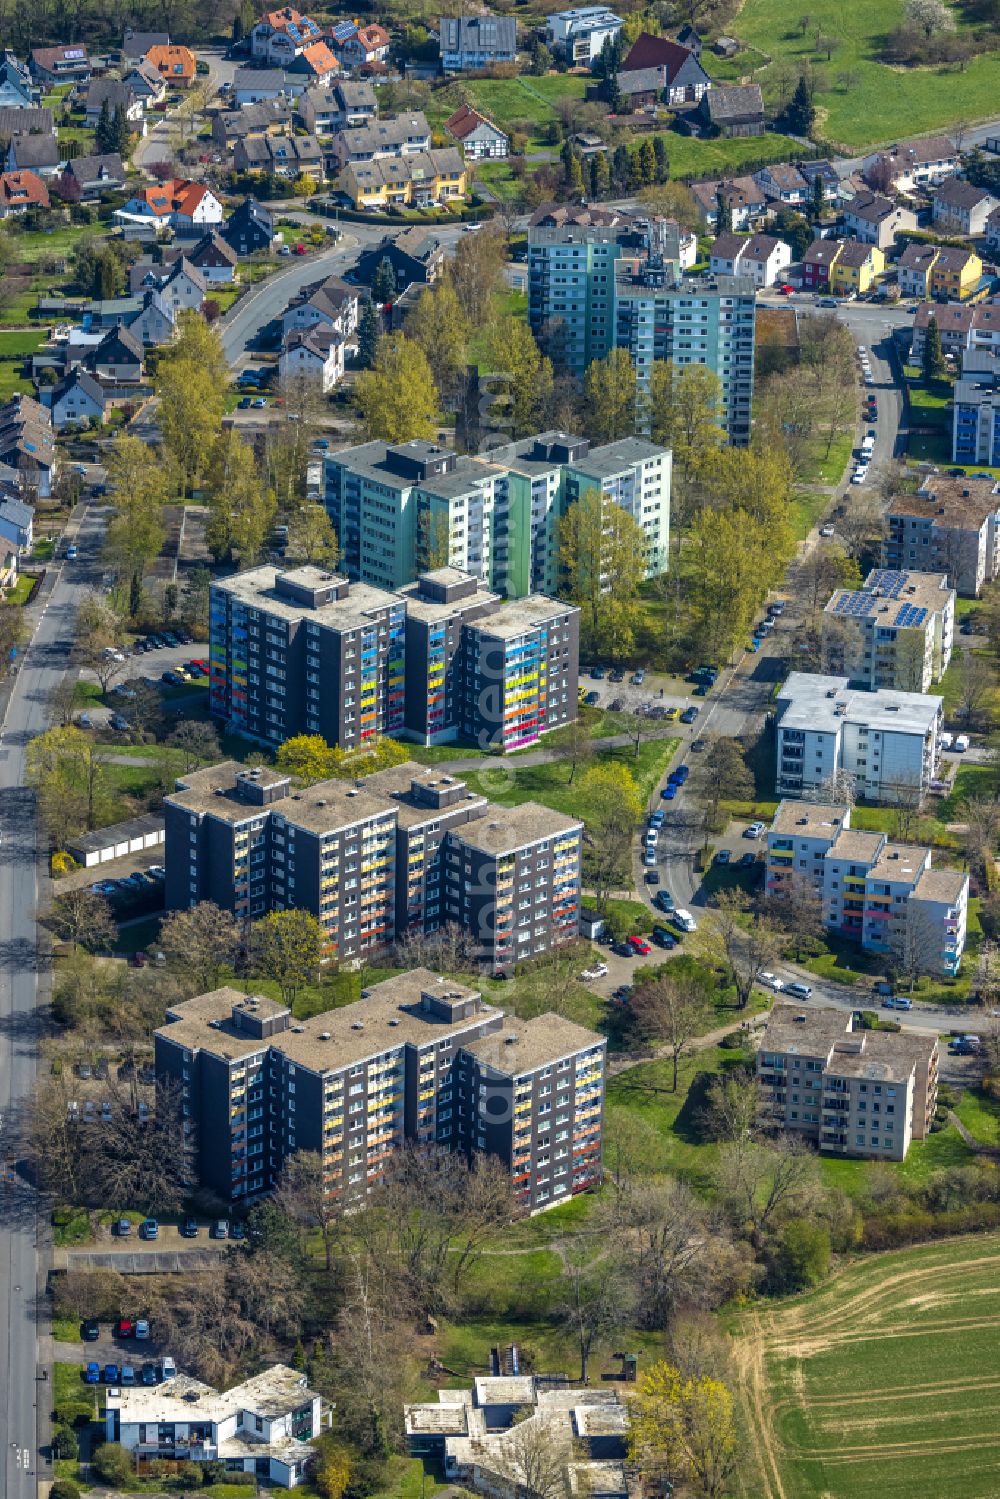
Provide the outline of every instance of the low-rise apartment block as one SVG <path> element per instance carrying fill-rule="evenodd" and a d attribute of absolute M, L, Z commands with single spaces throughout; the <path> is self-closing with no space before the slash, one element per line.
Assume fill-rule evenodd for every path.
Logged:
<path fill-rule="evenodd" d="M 420 968 L 374 985 L 355 1003 L 297 1023 L 282 1003 L 225 988 L 173 1006 L 155 1037 L 156 1077 L 179 1087 L 197 1141 L 199 1183 L 230 1202 L 253 1200 L 275 1188 L 284 1160 L 302 1150 L 321 1155 L 325 1194 L 339 1206 L 354 1204 L 385 1179 L 398 1152 L 408 1143 L 497 1156 L 509 1171 L 518 1206 L 532 1213 L 600 1183 L 606 1039 L 552 1013 L 517 1022 L 483 1000 L 481 992 Z"/>
<path fill-rule="evenodd" d="M 952 656 L 956 594 L 945 575 L 883 569 L 873 569 L 860 589 L 837 589 L 825 607 L 823 621 L 824 670 L 833 675 L 845 674 L 853 687 L 926 692 L 933 682 L 940 681 Z"/>
<path fill-rule="evenodd" d="M 181 909 L 208 899 L 246 922 L 289 907 L 309 910 L 323 926 L 328 954 L 351 962 L 385 948 L 411 927 L 427 934 L 454 923 L 470 936 L 477 961 L 492 972 L 510 972 L 517 962 L 546 952 L 577 936 L 580 903 L 583 823 L 530 801 L 510 809 L 489 803 L 459 779 L 406 763 L 358 782 L 330 779 L 296 791 L 287 775 L 271 769 L 244 769 L 232 761 L 186 774 L 165 799 L 166 908 Z"/>
<path fill-rule="evenodd" d="M 994 479 L 934 474 L 925 479 L 919 493 L 896 495 L 886 511 L 887 533 L 883 543 L 883 564 L 888 568 L 943 572 L 961 597 L 977 598 L 983 586 L 1000 576 L 1000 485 Z"/>
<path fill-rule="evenodd" d="M 953 976 L 958 972 L 966 941 L 969 879 L 964 871 L 932 868 L 931 849 L 894 843 L 885 834 L 851 828 L 851 806 L 815 804 L 798 800 L 781 801 L 768 834 L 766 889 L 776 899 L 794 893 L 797 884 L 808 884 L 822 899 L 824 924 L 842 938 L 858 942 L 867 951 L 884 954 L 903 966 L 937 975 Z"/>
<path fill-rule="evenodd" d="M 464 737 L 504 749 L 522 747 L 576 716 L 579 661 L 579 608 L 537 593 L 506 602 L 468 574 L 449 567 L 424 573 L 411 586 L 396 592 L 306 566 L 285 572 L 268 565 L 213 583 L 210 595 L 210 709 L 234 732 L 273 745 L 299 733 L 319 734 L 332 746 L 354 749 L 372 745 L 382 734 L 396 735 L 428 744 Z"/>
<path fill-rule="evenodd" d="M 848 677 L 792 672 L 778 693 L 776 716 L 777 762 L 776 790 L 780 796 L 809 796 L 837 784 L 839 777 L 848 777 L 858 795 L 882 804 L 922 799 L 937 771 L 943 702 L 942 697 L 884 689 L 868 692 L 851 689 Z"/>
<path fill-rule="evenodd" d="M 764 1114 L 772 1126 L 816 1143 L 821 1152 L 879 1160 L 903 1160 L 912 1141 L 927 1137 L 937 1102 L 938 1040 L 931 1035 L 854 1030 L 852 1015 L 830 1009 L 802 1011 L 790 1005 L 778 1004 L 768 1020 L 756 1061 L 756 1073 Z"/>
<path fill-rule="evenodd" d="M 1000 468 L 1000 362 L 992 351 L 973 349 L 966 354 L 960 376 L 953 387 L 952 458 L 956 464 L 979 464 Z"/>
<path fill-rule="evenodd" d="M 320 1395 L 308 1388 L 306 1377 L 288 1366 L 275 1365 L 227 1391 L 218 1391 L 189 1375 L 177 1374 L 154 1386 L 116 1386 L 106 1390 L 105 1440 L 122 1445 L 141 1465 L 156 1461 L 221 1463 L 227 1473 L 264 1477 L 274 1486 L 293 1489 L 305 1480 L 307 1467 L 317 1454 L 313 1442 L 329 1424 L 329 1412 Z"/>

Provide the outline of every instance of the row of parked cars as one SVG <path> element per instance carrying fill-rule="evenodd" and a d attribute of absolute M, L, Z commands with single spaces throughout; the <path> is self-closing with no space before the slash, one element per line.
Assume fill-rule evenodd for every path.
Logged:
<path fill-rule="evenodd" d="M 146 893 L 163 886 L 166 876 L 165 866 L 153 865 L 144 870 L 134 872 L 127 876 L 112 880 L 99 880 L 90 887 L 93 893 L 110 898 L 139 893 Z"/>
<path fill-rule="evenodd" d="M 244 1228 L 242 1222 L 220 1218 L 212 1221 L 209 1226 L 209 1238 L 219 1240 L 230 1239 L 240 1241 L 244 1239 Z M 145 1218 L 138 1226 L 138 1237 L 147 1241 L 158 1240 L 160 1223 L 154 1218 Z M 197 1219 L 187 1214 L 178 1225 L 178 1233 L 185 1238 L 197 1238 L 201 1229 Z M 132 1222 L 123 1216 L 112 1224 L 112 1234 L 117 1237 L 130 1237 L 132 1230 Z"/>
<path fill-rule="evenodd" d="M 103 1383 L 110 1386 L 133 1386 L 137 1385 L 154 1386 L 160 1382 L 174 1377 L 178 1373 L 173 1358 L 165 1357 L 157 1362 L 145 1362 L 137 1372 L 136 1365 L 125 1363 L 121 1365 L 111 1362 L 101 1365 L 95 1361 L 88 1362 L 82 1372 L 83 1381 L 94 1386 Z"/>
<path fill-rule="evenodd" d="M 133 648 L 135 654 L 140 654 L 157 649 L 190 645 L 192 641 L 190 634 L 184 630 L 165 630 L 160 632 L 151 633 L 143 637 L 138 638 L 134 643 Z"/>

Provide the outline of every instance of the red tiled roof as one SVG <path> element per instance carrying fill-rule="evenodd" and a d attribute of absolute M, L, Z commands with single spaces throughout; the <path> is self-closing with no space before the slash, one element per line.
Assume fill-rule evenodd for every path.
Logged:
<path fill-rule="evenodd" d="M 49 196 L 47 188 L 41 178 L 31 170 L 20 170 L 0 174 L 0 200 L 8 207 L 17 207 L 35 205 L 49 207 Z"/>
<path fill-rule="evenodd" d="M 169 78 L 183 78 L 190 81 L 196 74 L 196 57 L 187 46 L 172 44 L 168 45 L 156 44 L 145 55 L 145 59 L 162 75 Z"/>
<path fill-rule="evenodd" d="M 690 50 L 671 40 L 643 32 L 633 45 L 622 66 L 621 71 L 632 71 L 652 67 L 666 67 L 668 83 L 682 65 L 693 55 Z"/>
<path fill-rule="evenodd" d="M 484 124 L 493 129 L 498 129 L 491 121 L 467 104 L 463 104 L 445 123 L 444 128 L 456 139 L 463 140 L 475 130 L 479 125 Z"/>
<path fill-rule="evenodd" d="M 318 41 L 303 49 L 301 56 L 307 61 L 317 74 L 324 74 L 339 71 L 339 64 L 325 41 Z"/>
<path fill-rule="evenodd" d="M 203 184 L 183 179 L 175 179 L 158 186 L 143 189 L 138 195 L 152 212 L 158 216 L 164 216 L 176 212 L 191 217 L 210 189 Z"/>

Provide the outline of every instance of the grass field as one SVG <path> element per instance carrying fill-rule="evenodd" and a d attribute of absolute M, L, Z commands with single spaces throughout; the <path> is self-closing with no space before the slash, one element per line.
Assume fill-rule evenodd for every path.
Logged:
<path fill-rule="evenodd" d="M 792 0 L 746 0 L 735 24 L 737 36 L 773 57 L 772 66 L 758 69 L 753 76 L 773 99 L 775 75 L 781 71 L 796 74 L 807 64 L 817 70 L 817 131 L 823 138 L 854 150 L 940 129 L 961 120 L 974 121 L 994 116 L 1000 89 L 1000 53 L 986 51 L 975 57 L 960 74 L 953 67 L 891 68 L 881 61 L 886 37 L 901 24 L 904 0 L 848 0 L 822 0 L 808 9 L 805 36 L 798 25 L 804 9 Z M 813 39 L 817 30 L 834 40 L 831 56 L 816 55 Z M 960 29 L 964 29 L 962 11 L 952 11 Z M 745 66 L 746 71 L 758 60 L 750 59 Z"/>
<path fill-rule="evenodd" d="M 885 1499 L 937 1494 L 953 1499 L 991 1499 L 1000 1487 L 1000 1426 L 994 1418 L 1000 1375 L 996 1352 L 1000 1313 L 1000 1235 L 960 1239 L 872 1257 L 838 1271 L 820 1290 L 739 1319 L 733 1347 L 752 1457 L 744 1475 L 743 1492 L 754 1499 L 857 1499 L 874 1493 Z"/>
<path fill-rule="evenodd" d="M 578 769 L 571 785 L 569 780 L 571 768 L 567 762 L 553 761 L 531 766 L 508 763 L 492 765 L 466 775 L 471 790 L 477 790 L 494 801 L 510 807 L 532 799 L 570 816 L 585 817 L 587 808 L 579 790 L 583 772 Z M 637 781 L 641 798 L 645 802 L 680 742 L 676 737 L 642 742 L 637 758 L 631 745 L 617 749 L 601 751 L 591 763 L 595 765 L 618 763 L 628 769 Z"/>

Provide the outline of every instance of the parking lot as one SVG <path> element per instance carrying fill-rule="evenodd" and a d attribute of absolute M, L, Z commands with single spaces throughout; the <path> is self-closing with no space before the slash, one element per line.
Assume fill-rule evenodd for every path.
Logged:
<path fill-rule="evenodd" d="M 119 723 L 112 722 L 115 717 L 128 723 L 128 704 L 137 682 L 143 680 L 158 691 L 189 687 L 193 697 L 208 684 L 204 669 L 199 676 L 187 669 L 187 680 L 183 674 L 191 662 L 202 661 L 207 669 L 208 645 L 192 642 L 189 636 L 176 645 L 165 644 L 152 649 L 140 650 L 135 646 L 119 651 L 120 660 L 115 657 L 112 678 L 107 695 L 108 704 L 84 709 L 76 718 L 80 727 L 121 729 Z M 81 672 L 81 680 L 99 685 L 96 672 L 85 667 Z M 173 681 L 163 681 L 167 672 L 175 677 Z"/>

